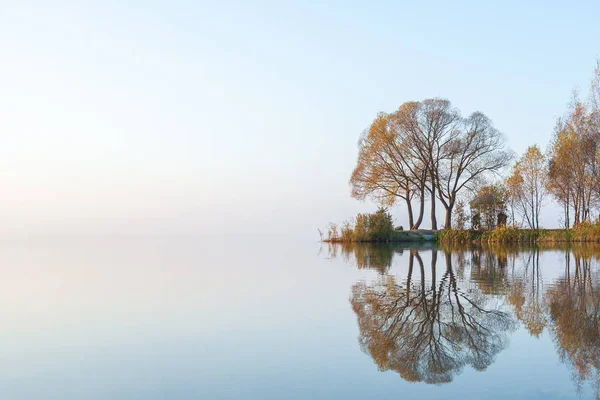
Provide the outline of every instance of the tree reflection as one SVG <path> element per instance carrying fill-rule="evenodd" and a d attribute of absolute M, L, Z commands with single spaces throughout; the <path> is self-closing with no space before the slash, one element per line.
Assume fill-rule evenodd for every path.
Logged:
<path fill-rule="evenodd" d="M 522 322 L 525 327 L 532 336 L 539 337 L 543 331 L 547 324 L 547 320 L 544 308 L 544 294 L 539 261 L 540 251 L 534 248 L 524 254 L 521 258 L 521 268 L 517 269 L 513 268 L 509 283 L 509 290 L 508 299 L 518 320 Z"/>
<path fill-rule="evenodd" d="M 406 247 L 397 243 L 357 243 L 352 242 L 348 243 L 329 243 L 329 255 L 333 258 L 340 256 L 350 263 L 355 265 L 359 269 L 371 269 L 375 270 L 381 274 L 387 273 L 391 266 L 395 255 L 402 255 Z"/>
<path fill-rule="evenodd" d="M 574 256 L 575 266 L 571 269 L 571 258 L 567 256 L 565 264 L 565 277 L 552 287 L 547 294 L 550 317 L 553 323 L 552 331 L 560 359 L 572 368 L 577 383 L 580 388 L 585 381 L 590 381 L 595 388 L 596 398 L 600 398 L 600 294 L 598 286 L 598 276 L 593 277 L 590 257 L 583 257 L 575 252 Z"/>
<path fill-rule="evenodd" d="M 423 260 L 417 250 L 410 250 L 407 280 L 404 285 L 398 283 L 395 277 L 383 274 L 374 284 L 358 283 L 352 289 L 351 304 L 358 318 L 361 348 L 370 355 L 381 370 L 393 370 L 409 381 L 422 381 L 435 384 L 450 382 L 467 364 L 480 371 L 488 367 L 508 342 L 507 333 L 514 328 L 514 321 L 510 315 L 491 304 L 488 297 L 480 290 L 469 288 L 468 292 L 460 288 L 453 267 L 451 254 L 444 251 L 445 267 L 440 275 L 436 269 L 438 254 L 436 250 L 431 251 L 431 280 L 427 282 Z"/>
<path fill-rule="evenodd" d="M 507 282 L 507 272 L 508 256 L 505 251 L 499 252 L 494 251 L 489 247 L 484 248 L 476 248 L 471 250 L 471 272 L 470 279 L 478 284 L 479 289 L 485 294 L 502 294 L 506 292 Z"/>
<path fill-rule="evenodd" d="M 375 269 L 380 273 L 374 282 L 359 282 L 353 286 L 350 301 L 359 325 L 359 342 L 362 350 L 370 355 L 380 370 L 393 370 L 407 381 L 440 384 L 449 382 L 468 365 L 479 371 L 487 368 L 507 345 L 509 333 L 517 327 L 517 320 L 531 336 L 542 340 L 550 338 L 554 341 L 559 359 L 570 368 L 578 388 L 589 382 L 600 400 L 600 270 L 598 266 L 600 247 L 578 246 L 563 248 L 558 270 L 540 260 L 542 252 L 539 248 L 477 246 L 434 248 L 427 252 L 393 246 L 353 245 L 337 248 L 340 254 L 352 260 L 357 267 Z M 397 263 L 402 276 L 390 274 L 395 255 L 402 255 L 407 264 Z"/>

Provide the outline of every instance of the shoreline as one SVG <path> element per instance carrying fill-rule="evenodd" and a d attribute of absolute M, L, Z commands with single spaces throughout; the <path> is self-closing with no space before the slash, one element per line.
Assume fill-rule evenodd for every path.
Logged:
<path fill-rule="evenodd" d="M 583 225 L 570 229 L 541 229 L 537 230 L 516 228 L 497 228 L 493 230 L 437 230 L 395 231 L 385 238 L 378 240 L 358 240 L 328 239 L 322 241 L 329 243 L 421 243 L 425 242 L 443 244 L 479 244 L 483 243 L 520 244 L 555 243 L 600 243 L 600 225 Z"/>
<path fill-rule="evenodd" d="M 428 242 L 433 243 L 437 242 L 437 235 L 439 231 L 427 230 L 406 230 L 404 231 L 395 231 L 390 234 L 390 237 L 379 240 L 345 240 L 341 238 L 323 240 L 323 242 L 330 243 L 417 243 Z"/>

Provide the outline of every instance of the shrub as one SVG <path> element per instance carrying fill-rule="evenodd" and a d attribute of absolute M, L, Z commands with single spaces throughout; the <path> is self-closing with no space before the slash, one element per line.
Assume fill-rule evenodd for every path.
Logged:
<path fill-rule="evenodd" d="M 482 241 L 489 243 L 532 243 L 536 242 L 539 236 L 539 231 L 533 230 L 520 229 L 512 227 L 498 227 L 498 228 L 485 232 L 482 236 Z"/>
<path fill-rule="evenodd" d="M 333 223 L 330 223 L 328 227 L 328 236 L 327 241 L 338 241 L 339 239 L 338 228 L 337 224 Z"/>
<path fill-rule="evenodd" d="M 481 239 L 481 233 L 477 231 L 473 230 L 465 230 L 453 229 L 451 230 L 441 230 L 436 233 L 436 241 L 439 243 L 457 243 L 464 244 L 473 242 Z"/>
<path fill-rule="evenodd" d="M 329 234 L 327 241 L 334 242 L 379 242 L 390 241 L 394 232 L 392 217 L 390 213 L 384 208 L 380 208 L 377 212 L 373 213 L 358 214 L 355 220 L 354 225 L 350 222 L 345 222 L 340 229 L 336 224 L 329 224 Z"/>
<path fill-rule="evenodd" d="M 341 230 L 341 234 L 339 240 L 343 242 L 348 242 L 352 241 L 354 233 L 352 223 L 349 221 L 345 221 L 342 226 Z"/>

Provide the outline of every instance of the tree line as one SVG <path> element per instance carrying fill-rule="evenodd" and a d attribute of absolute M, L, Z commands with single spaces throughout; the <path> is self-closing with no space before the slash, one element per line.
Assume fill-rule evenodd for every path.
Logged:
<path fill-rule="evenodd" d="M 568 227 L 592 221 L 594 212 L 600 211 L 600 61 L 598 59 L 586 100 L 581 100 L 575 93 L 565 115 L 558 119 L 553 136 L 545 151 L 537 145 L 532 146 L 512 165 L 515 155 L 506 145 L 506 138 L 481 111 L 465 117 L 448 100 L 436 98 L 407 102 L 391 113 L 379 113 L 369 127 L 360 136 L 357 162 L 350 179 L 351 196 L 360 200 L 370 199 L 383 206 L 405 205 L 410 229 L 419 229 L 424 219 L 426 201 L 430 202 L 431 229 L 438 230 L 437 203 L 443 206 L 445 213 L 443 229 L 451 229 L 455 225 L 462 226 L 469 213 L 465 210 L 468 200 L 492 191 L 513 225 L 539 229 L 539 214 L 550 195 L 562 208 L 561 226 Z M 503 173 L 511 166 L 508 174 Z"/>

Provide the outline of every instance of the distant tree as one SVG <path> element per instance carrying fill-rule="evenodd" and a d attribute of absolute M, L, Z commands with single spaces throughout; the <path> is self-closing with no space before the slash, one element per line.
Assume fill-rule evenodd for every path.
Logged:
<path fill-rule="evenodd" d="M 563 207 L 565 215 L 564 219 L 566 226 L 570 225 L 572 211 L 575 226 L 584 221 L 591 221 L 591 211 L 600 194 L 600 174 L 598 158 L 600 147 L 600 132 L 595 126 L 593 113 L 589 105 L 581 102 L 575 94 L 571 102 L 568 113 L 557 121 L 555 133 L 550 149 L 548 190 Z"/>
<path fill-rule="evenodd" d="M 592 116 L 597 133 L 600 132 L 600 59 L 596 59 L 596 65 L 593 76 L 591 80 L 590 91 L 590 100 Z"/>
<path fill-rule="evenodd" d="M 539 229 L 539 217 L 544 198 L 546 194 L 547 168 L 547 164 L 546 159 L 537 145 L 529 147 L 525 153 L 513 167 L 511 175 L 507 181 L 508 192 L 511 196 L 516 209 L 523 217 L 526 221 L 530 229 Z"/>
<path fill-rule="evenodd" d="M 506 179 L 504 183 L 506 199 L 507 206 L 510 217 L 511 223 L 513 227 L 521 227 L 521 222 L 517 223 L 515 215 L 515 210 L 517 210 L 521 190 L 522 180 L 520 174 L 516 174 L 513 167 L 512 173 Z"/>
<path fill-rule="evenodd" d="M 588 101 L 581 101 L 576 91 L 569 104 L 568 110 L 564 116 L 558 119 L 548 155 L 549 160 L 547 190 L 560 205 L 563 209 L 562 223 L 566 227 L 592 221 L 592 210 L 597 209 L 600 198 L 600 60 L 599 58 L 591 81 Z"/>
<path fill-rule="evenodd" d="M 461 199 L 456 202 L 455 211 L 453 217 L 454 221 L 453 222 L 453 226 L 457 229 L 462 230 L 467 229 L 467 225 L 470 219 L 470 215 L 467 209 L 465 201 Z"/>
<path fill-rule="evenodd" d="M 580 154 L 578 150 L 580 144 L 576 136 L 573 132 L 563 129 L 559 124 L 550 147 L 549 158 L 548 177 L 546 189 L 563 208 L 564 217 L 563 220 L 565 228 L 569 228 L 571 224 L 571 216 L 570 209 L 574 204 L 573 200 L 580 196 L 574 193 L 576 189 L 576 175 L 578 158 Z"/>

